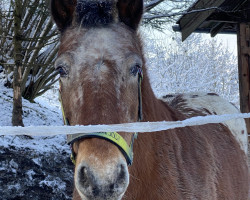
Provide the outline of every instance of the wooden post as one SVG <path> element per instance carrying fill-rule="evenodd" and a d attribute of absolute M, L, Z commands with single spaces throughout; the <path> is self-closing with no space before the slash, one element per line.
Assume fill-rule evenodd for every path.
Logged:
<path fill-rule="evenodd" d="M 238 53 L 238 62 L 239 80 L 240 100 L 240 108 L 242 113 L 246 113 L 250 112 L 250 60 L 250 23 L 240 23 L 238 27 L 237 35 Z M 245 119 L 247 127 L 248 135 L 250 135 L 250 119 Z"/>

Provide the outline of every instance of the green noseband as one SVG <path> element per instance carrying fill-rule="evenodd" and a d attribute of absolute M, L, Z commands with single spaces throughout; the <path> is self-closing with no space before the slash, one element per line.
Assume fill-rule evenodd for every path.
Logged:
<path fill-rule="evenodd" d="M 134 133 L 132 140 L 130 145 L 127 144 L 123 137 L 116 132 L 99 132 L 97 133 L 81 133 L 77 134 L 67 135 L 67 140 L 68 144 L 72 145 L 75 141 L 86 138 L 97 138 L 104 139 L 116 145 L 123 154 L 127 161 L 128 165 L 132 165 L 133 157 L 133 144 L 134 140 L 137 136 L 137 133 Z M 75 157 L 74 152 L 71 157 L 72 162 L 75 164 Z"/>

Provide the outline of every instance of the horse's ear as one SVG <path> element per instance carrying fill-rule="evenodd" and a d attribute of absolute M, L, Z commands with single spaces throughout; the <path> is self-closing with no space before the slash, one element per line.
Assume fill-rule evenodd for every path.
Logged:
<path fill-rule="evenodd" d="M 70 26 L 73 20 L 73 17 L 77 1 L 78 0 L 51 0 L 51 12 L 54 20 L 57 25 L 59 30 L 62 31 L 67 27 Z"/>
<path fill-rule="evenodd" d="M 139 24 L 142 17 L 143 11 L 143 0 L 118 0 L 117 7 L 118 7 L 119 17 L 121 21 L 135 30 L 137 29 Z"/>

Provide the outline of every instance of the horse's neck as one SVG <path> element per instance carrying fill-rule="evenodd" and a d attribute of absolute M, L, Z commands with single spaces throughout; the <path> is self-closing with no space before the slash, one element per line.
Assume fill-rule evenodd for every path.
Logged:
<path fill-rule="evenodd" d="M 143 121 L 168 121 L 173 121 L 177 120 L 177 119 L 171 108 L 164 102 L 156 98 L 150 84 L 149 79 L 146 75 L 145 77 L 142 85 L 142 99 Z"/>
<path fill-rule="evenodd" d="M 166 146 L 169 146 L 170 149 L 172 143 L 174 139 L 172 134 L 169 134 L 166 138 L 166 135 L 161 132 L 156 133 L 139 133 L 139 136 L 134 145 L 134 159 L 133 164 L 130 168 L 130 184 L 126 195 L 129 199 L 133 197 L 143 198 L 150 199 L 157 199 L 157 197 L 146 197 L 139 193 L 140 190 L 146 191 L 148 190 L 142 189 L 153 185 L 155 185 L 148 182 L 157 181 L 154 177 L 159 177 L 154 173 L 159 173 L 160 166 L 161 160 L 163 155 L 167 153 L 168 149 Z M 169 121 L 176 120 L 174 114 L 167 104 L 156 98 L 149 83 L 149 79 L 147 77 L 142 81 L 145 81 L 142 86 L 143 108 L 143 121 L 161 121 L 165 120 Z M 157 194 L 150 192 L 146 195 L 157 195 Z M 168 163 L 166 156 L 165 156 L 164 160 Z M 154 189 L 147 188 L 151 191 Z M 134 189 L 136 186 L 137 190 Z M 170 182 L 172 180 L 167 180 Z M 161 146 L 164 145 L 164 148 Z"/>

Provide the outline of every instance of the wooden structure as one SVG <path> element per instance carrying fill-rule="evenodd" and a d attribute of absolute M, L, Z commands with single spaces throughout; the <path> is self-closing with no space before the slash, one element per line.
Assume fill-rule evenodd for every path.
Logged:
<path fill-rule="evenodd" d="M 177 22 L 178 26 L 173 27 L 173 29 L 181 31 L 183 41 L 193 32 L 199 32 L 210 33 L 212 37 L 219 33 L 232 33 L 237 34 L 238 52 L 239 83 L 240 93 L 240 105 L 242 113 L 250 112 L 250 44 L 250 0 L 197 0 Z M 246 119 L 248 134 L 250 134 L 250 119 Z"/>

